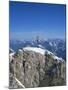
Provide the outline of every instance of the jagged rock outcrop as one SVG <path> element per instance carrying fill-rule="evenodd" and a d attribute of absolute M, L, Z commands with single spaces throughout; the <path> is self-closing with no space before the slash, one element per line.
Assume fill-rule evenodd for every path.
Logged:
<path fill-rule="evenodd" d="M 37 52 L 36 53 L 34 49 L 34 51 L 25 49 L 21 49 L 23 50 L 19 50 L 15 55 L 14 53 L 13 59 L 10 63 L 9 68 L 10 66 L 10 74 L 14 75 L 12 76 L 15 77 L 20 81 L 22 85 L 24 85 L 25 88 L 37 87 L 50 86 L 61 85 L 65 85 L 66 83 L 66 70 L 65 72 L 66 68 L 65 62 L 64 60 L 60 60 L 60 58 L 58 58 L 56 59 L 54 55 L 46 52 L 44 54 Z M 16 87 L 14 87 L 16 83 L 10 88 L 18 88 L 22 87 L 17 85 Z M 11 86 L 11 83 L 12 85 L 14 81 L 12 82 L 11 81 L 9 86 Z M 11 79 L 10 76 L 9 79 Z"/>

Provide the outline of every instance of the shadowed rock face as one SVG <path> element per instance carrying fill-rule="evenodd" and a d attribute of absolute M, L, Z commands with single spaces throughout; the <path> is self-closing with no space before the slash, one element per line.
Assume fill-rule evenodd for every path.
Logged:
<path fill-rule="evenodd" d="M 39 53 L 33 51 L 29 51 L 25 50 L 27 51 L 20 50 L 22 51 L 18 51 L 13 57 L 14 57 L 12 61 L 11 60 L 9 67 L 10 65 L 10 74 L 11 74 L 19 80 L 26 88 L 37 87 L 52 86 L 56 86 L 56 85 L 60 86 L 61 85 L 65 85 L 66 83 L 66 76 L 65 78 L 66 74 L 65 61 L 53 60 L 55 59 L 51 56 L 53 55 L 49 55 L 47 54 L 43 55 Z M 15 81 L 12 81 L 9 86 L 12 88 L 13 88 L 15 87 L 13 86 L 18 86 L 14 88 L 20 88 L 22 86 L 16 85 L 17 84 L 13 82 Z M 9 75 L 10 82 L 11 80 L 11 79 Z"/>

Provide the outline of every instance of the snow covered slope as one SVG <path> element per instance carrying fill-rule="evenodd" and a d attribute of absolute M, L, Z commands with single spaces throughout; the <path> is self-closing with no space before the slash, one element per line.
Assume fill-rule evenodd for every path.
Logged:
<path fill-rule="evenodd" d="M 24 47 L 23 50 L 26 51 L 26 50 L 29 51 L 33 51 L 37 53 L 39 53 L 43 55 L 45 55 L 45 53 L 49 54 L 50 56 L 50 53 L 53 57 L 55 59 L 63 61 L 64 60 L 60 57 L 58 57 L 51 52 L 45 49 L 43 49 L 36 47 Z"/>
<path fill-rule="evenodd" d="M 9 56 L 10 62 L 11 62 L 15 53 L 13 49 L 10 48 L 9 51 Z"/>
<path fill-rule="evenodd" d="M 40 48 L 34 47 L 27 47 L 23 48 L 24 52 L 25 50 L 29 51 L 33 51 L 37 53 L 43 54 L 44 55 L 45 54 L 45 50 Z"/>

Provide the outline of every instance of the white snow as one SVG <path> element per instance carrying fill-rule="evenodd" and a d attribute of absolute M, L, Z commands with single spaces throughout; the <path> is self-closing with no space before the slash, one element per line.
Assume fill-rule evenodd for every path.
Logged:
<path fill-rule="evenodd" d="M 14 52 L 12 53 L 11 53 L 8 55 L 12 57 L 15 53 L 16 52 Z"/>
<path fill-rule="evenodd" d="M 23 48 L 24 51 L 28 50 L 26 51 L 33 51 L 39 53 L 41 53 L 43 56 L 45 54 L 45 50 L 40 48 L 34 47 L 27 47 Z"/>
<path fill-rule="evenodd" d="M 38 46 L 39 48 L 43 48 L 43 46 L 39 44 Z"/>
<path fill-rule="evenodd" d="M 33 51 L 37 53 L 39 53 L 43 55 L 47 52 L 47 54 L 51 55 L 50 54 L 54 57 L 53 58 L 58 60 L 59 61 L 63 61 L 63 59 L 59 57 L 58 57 L 51 52 L 45 49 L 43 49 L 36 47 L 24 47 L 23 50 L 26 51 L 26 50 L 29 51 Z"/>
<path fill-rule="evenodd" d="M 15 80 L 19 83 L 18 84 L 24 88 L 26 87 L 15 77 L 14 76 Z"/>
<path fill-rule="evenodd" d="M 46 54 L 52 54 L 53 56 L 53 53 L 47 50 L 44 51 L 48 53 Z"/>
<path fill-rule="evenodd" d="M 19 52 L 23 52 L 22 49 L 19 49 Z"/>
<path fill-rule="evenodd" d="M 54 55 L 53 58 L 56 59 L 60 59 L 58 57 Z"/>
<path fill-rule="evenodd" d="M 13 53 L 11 53 L 9 54 L 9 58 L 10 62 L 11 62 L 15 53 L 14 51 Z"/>
<path fill-rule="evenodd" d="M 53 58 L 58 60 L 61 61 L 65 61 L 63 59 L 54 55 Z"/>
<path fill-rule="evenodd" d="M 51 41 L 50 43 L 49 43 L 51 47 L 52 45 Z"/>
<path fill-rule="evenodd" d="M 53 56 L 53 53 L 45 49 L 43 49 L 39 47 L 27 47 L 23 48 L 24 51 L 28 50 L 26 51 L 33 51 L 39 53 L 41 53 L 43 56 L 47 51 L 47 54 L 52 54 Z"/>
<path fill-rule="evenodd" d="M 14 50 L 10 48 L 9 50 L 12 52 L 14 52 Z"/>

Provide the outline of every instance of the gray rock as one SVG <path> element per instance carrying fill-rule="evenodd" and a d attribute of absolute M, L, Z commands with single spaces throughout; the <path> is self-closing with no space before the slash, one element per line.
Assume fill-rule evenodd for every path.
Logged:
<path fill-rule="evenodd" d="M 10 73 L 20 81 L 25 87 L 26 88 L 37 87 L 50 86 L 65 85 L 66 83 L 66 73 L 65 69 L 66 71 L 66 65 L 64 60 L 62 63 L 62 61 L 54 60 L 55 59 L 51 56 L 53 55 L 47 55 L 49 54 L 42 55 L 42 54 L 31 51 L 25 51 L 21 50 L 23 51 L 19 50 L 21 51 L 17 52 L 18 53 L 14 55 L 13 64 L 11 61 L 9 66 L 10 68 Z M 18 85 L 17 84 L 11 77 L 11 75 L 9 75 L 10 79 L 9 77 L 9 82 L 10 82 L 9 86 L 13 88 L 18 88 L 22 87 Z"/>

